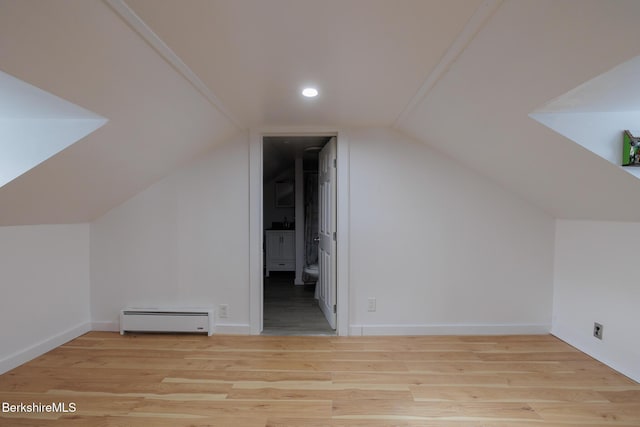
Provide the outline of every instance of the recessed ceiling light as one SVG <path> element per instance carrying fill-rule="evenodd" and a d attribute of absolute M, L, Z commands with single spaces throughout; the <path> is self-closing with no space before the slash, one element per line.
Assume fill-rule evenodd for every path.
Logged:
<path fill-rule="evenodd" d="M 309 87 L 302 89 L 302 95 L 309 98 L 316 97 L 318 94 L 318 90 L 314 88 L 310 87 Z"/>

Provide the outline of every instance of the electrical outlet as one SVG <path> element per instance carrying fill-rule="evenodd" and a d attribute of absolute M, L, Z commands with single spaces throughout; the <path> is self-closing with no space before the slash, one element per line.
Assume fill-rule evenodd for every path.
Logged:
<path fill-rule="evenodd" d="M 596 322 L 594 322 L 593 335 L 594 337 L 599 339 L 602 340 L 603 338 L 603 325 Z"/>
<path fill-rule="evenodd" d="M 226 304 L 220 304 L 219 307 L 219 318 L 227 318 L 228 316 L 228 305 Z"/>
<path fill-rule="evenodd" d="M 368 298 L 368 311 L 371 312 L 375 312 L 376 310 L 376 298 Z"/>

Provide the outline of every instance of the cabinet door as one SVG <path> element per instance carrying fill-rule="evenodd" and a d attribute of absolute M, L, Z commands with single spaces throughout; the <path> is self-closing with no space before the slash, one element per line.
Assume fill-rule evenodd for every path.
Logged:
<path fill-rule="evenodd" d="M 281 258 L 281 242 L 282 238 L 281 233 L 275 232 L 266 232 L 266 251 L 268 260 L 271 260 Z"/>
<path fill-rule="evenodd" d="M 283 232 L 282 235 L 281 252 L 280 254 L 283 259 L 290 260 L 295 260 L 295 232 Z"/>

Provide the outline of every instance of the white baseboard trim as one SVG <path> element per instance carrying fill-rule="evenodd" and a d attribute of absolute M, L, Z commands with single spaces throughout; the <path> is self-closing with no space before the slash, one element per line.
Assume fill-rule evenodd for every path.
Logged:
<path fill-rule="evenodd" d="M 407 324 L 403 325 L 351 325 L 349 328 L 349 335 L 354 336 L 395 335 L 519 335 L 548 334 L 551 328 L 551 324 Z"/>
<path fill-rule="evenodd" d="M 118 322 L 104 321 L 94 321 L 91 325 L 93 331 L 119 332 L 120 331 Z"/>
<path fill-rule="evenodd" d="M 241 335 L 248 335 L 252 332 L 249 324 L 215 324 L 214 334 L 220 334 Z"/>
<path fill-rule="evenodd" d="M 630 362 L 628 357 L 616 357 L 616 355 L 625 354 L 622 352 L 611 354 L 611 350 L 606 348 L 598 341 L 595 345 L 591 342 L 585 341 L 577 334 L 558 326 L 554 326 L 551 334 L 580 351 L 590 356 L 618 372 L 637 382 L 640 382 L 640 367 L 633 361 Z"/>
<path fill-rule="evenodd" d="M 91 329 L 91 322 L 85 322 L 44 340 L 34 344 L 23 350 L 14 353 L 0 360 L 0 375 L 23 364 L 73 339 L 90 331 Z"/>
<path fill-rule="evenodd" d="M 214 327 L 214 334 L 229 334 L 246 335 L 250 334 L 250 326 L 247 324 L 216 324 Z M 118 322 L 102 321 L 94 321 L 91 325 L 91 329 L 95 331 L 101 331 L 118 332 L 120 331 Z"/>

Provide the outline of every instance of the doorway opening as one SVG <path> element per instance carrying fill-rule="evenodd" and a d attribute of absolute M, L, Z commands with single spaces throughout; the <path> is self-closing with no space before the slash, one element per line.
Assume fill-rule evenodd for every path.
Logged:
<path fill-rule="evenodd" d="M 262 160 L 263 288 L 263 335 L 335 335 L 336 331 L 336 188 L 336 138 L 329 136 L 264 136 L 262 142 Z"/>

